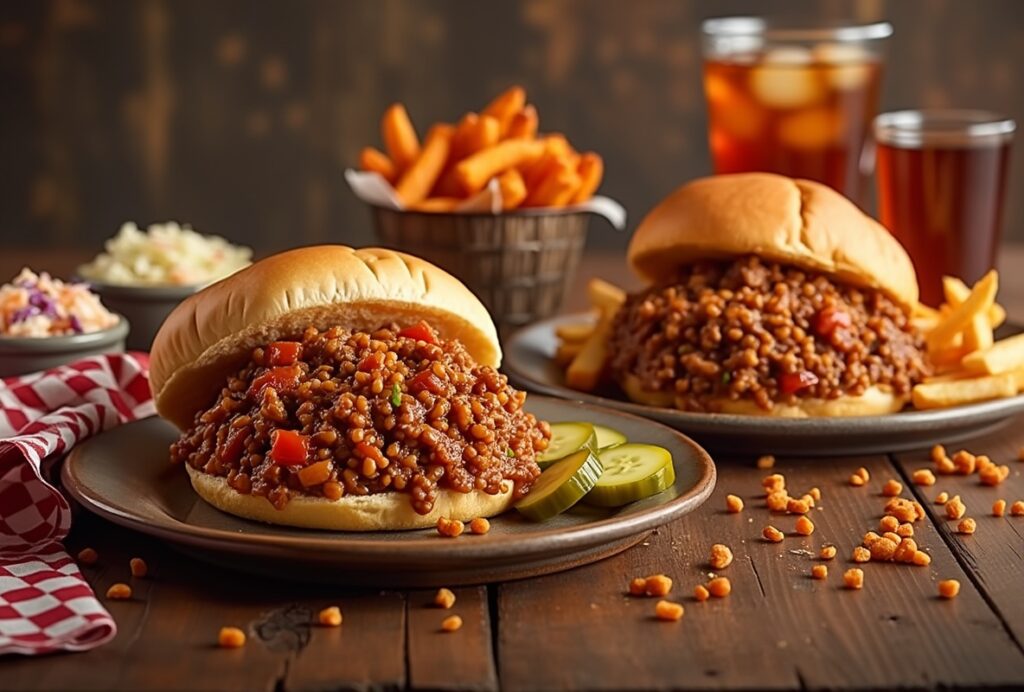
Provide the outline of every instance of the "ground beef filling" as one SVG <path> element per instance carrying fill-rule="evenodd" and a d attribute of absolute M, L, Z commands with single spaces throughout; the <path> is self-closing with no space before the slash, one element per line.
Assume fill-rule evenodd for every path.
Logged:
<path fill-rule="evenodd" d="M 673 393 L 677 409 L 712 412 L 723 398 L 752 400 L 768 411 L 776 403 L 794 404 L 804 397 L 828 399 L 860 395 L 873 385 L 888 385 L 898 394 L 905 394 L 928 373 L 921 336 L 912 328 L 904 311 L 878 291 L 839 284 L 822 275 L 769 263 L 752 256 L 729 262 L 705 262 L 690 267 L 671 282 L 630 296 L 615 318 L 610 346 L 612 375 L 619 383 L 632 374 L 646 390 Z"/>
<path fill-rule="evenodd" d="M 432 511 L 439 489 L 496 494 L 511 484 L 517 497 L 525 494 L 540 473 L 534 455 L 547 447 L 551 428 L 522 409 L 526 394 L 510 387 L 507 378 L 492 368 L 478 365 L 458 342 L 442 340 L 424 323 L 400 329 L 395 324 L 370 333 L 331 328 L 323 332 L 310 328 L 296 341 L 277 342 L 254 350 L 249 363 L 228 380 L 215 405 L 197 414 L 193 425 L 171 448 L 171 459 L 223 478 L 239 493 L 263 496 L 281 510 L 295 493 L 337 499 L 347 495 L 366 495 L 395 491 L 407 494 L 415 510 L 423 515 Z"/>

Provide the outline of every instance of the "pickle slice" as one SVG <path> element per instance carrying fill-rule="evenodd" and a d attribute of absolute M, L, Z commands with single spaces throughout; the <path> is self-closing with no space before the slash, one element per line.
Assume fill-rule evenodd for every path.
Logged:
<path fill-rule="evenodd" d="M 597 449 L 602 450 L 618 446 L 629 441 L 627 436 L 615 429 L 605 426 L 597 424 L 593 424 L 597 440 Z"/>
<path fill-rule="evenodd" d="M 515 505 L 516 509 L 525 516 L 534 521 L 544 521 L 552 518 L 572 507 L 592 489 L 602 474 L 601 461 L 589 450 L 583 449 L 559 461 L 554 462 L 537 480 L 528 494 Z"/>
<path fill-rule="evenodd" d="M 562 422 L 550 424 L 552 436 L 547 449 L 535 459 L 542 469 L 578 451 L 585 449 L 595 453 L 598 448 L 594 426 L 589 423 L 575 422 Z"/>
<path fill-rule="evenodd" d="M 604 473 L 584 500 L 586 504 L 603 507 L 618 507 L 656 494 L 670 487 L 676 481 L 671 453 L 667 449 L 647 444 L 627 443 L 612 448 L 600 451 L 598 457 L 604 469 Z"/>

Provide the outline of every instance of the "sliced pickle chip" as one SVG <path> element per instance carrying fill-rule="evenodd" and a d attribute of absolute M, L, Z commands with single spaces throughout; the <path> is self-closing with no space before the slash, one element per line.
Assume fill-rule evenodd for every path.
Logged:
<path fill-rule="evenodd" d="M 600 451 L 598 457 L 604 469 L 604 473 L 584 500 L 586 504 L 604 507 L 618 507 L 656 494 L 673 485 L 675 476 L 671 453 L 667 449 L 647 444 L 627 443 L 612 448 Z"/>
<path fill-rule="evenodd" d="M 516 509 L 529 519 L 536 521 L 545 521 L 569 509 L 587 494 L 595 485 L 602 473 L 601 461 L 588 450 L 584 449 L 553 463 L 539 477 L 528 494 L 515 505 Z"/>
<path fill-rule="evenodd" d="M 537 456 L 537 463 L 543 469 L 560 460 L 583 449 L 596 452 L 598 448 L 595 430 L 594 426 L 589 423 L 577 422 L 561 422 L 550 424 L 552 436 L 547 449 L 541 454 Z"/>
<path fill-rule="evenodd" d="M 605 426 L 597 424 L 592 424 L 597 438 L 597 449 L 602 450 L 618 446 L 629 441 L 627 436 L 615 429 Z"/>

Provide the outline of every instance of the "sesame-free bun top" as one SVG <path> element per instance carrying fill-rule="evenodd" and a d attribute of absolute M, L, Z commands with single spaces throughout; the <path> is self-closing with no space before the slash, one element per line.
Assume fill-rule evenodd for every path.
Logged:
<path fill-rule="evenodd" d="M 919 292 L 913 264 L 903 247 L 884 227 L 861 211 L 857 206 L 824 184 L 767 173 L 746 173 L 699 178 L 675 190 L 649 213 L 636 230 L 628 250 L 628 262 L 643 279 L 655 283 L 671 280 L 680 267 L 703 259 L 725 259 L 753 254 L 768 260 L 835 277 L 838 281 L 880 290 L 908 310 L 917 303 Z"/>
<path fill-rule="evenodd" d="M 228 377 L 249 360 L 252 349 L 275 340 L 299 336 L 309 325 L 321 330 L 334 326 L 352 329 L 373 329 L 391 322 L 405 325 L 425 320 L 446 339 L 458 340 L 479 364 L 497 367 L 502 357 L 494 322 L 478 298 L 456 278 L 422 259 L 388 249 L 325 245 L 296 249 L 268 257 L 190 296 L 169 315 L 155 338 L 151 351 L 150 383 L 158 413 L 183 430 L 191 426 L 195 413 L 210 406 Z"/>

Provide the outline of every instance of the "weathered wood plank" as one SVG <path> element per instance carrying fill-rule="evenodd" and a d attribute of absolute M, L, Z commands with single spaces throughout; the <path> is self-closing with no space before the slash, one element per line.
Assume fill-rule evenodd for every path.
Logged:
<path fill-rule="evenodd" d="M 719 463 L 719 487 L 705 508 L 661 530 L 648 544 L 606 561 L 567 573 L 498 587 L 499 672 L 503 689 L 528 690 L 561 687 L 644 689 L 691 688 L 831 689 L 965 687 L 1024 684 L 1024 657 L 929 522 L 916 523 L 917 541 L 934 557 L 931 567 L 867 563 L 865 589 L 859 592 L 842 589 L 842 573 L 851 565 L 849 556 L 865 531 L 876 527 L 885 502 L 878 489 L 896 470 L 885 457 L 861 459 L 780 461 L 775 470 L 786 475 L 789 487 L 801 493 L 815 485 L 825 493 L 821 505 L 810 514 L 817 528 L 811 538 L 792 535 L 795 517 L 769 514 L 760 496 L 760 480 L 766 473 L 749 464 Z M 624 594 L 629 578 L 663 571 L 677 581 L 671 597 L 685 604 L 686 614 L 681 623 L 663 623 L 652 620 L 654 600 L 632 598 Z M 693 586 L 707 579 L 709 548 L 716 541 L 731 546 L 736 561 L 720 573 L 732 579 L 733 591 L 728 599 L 697 603 L 691 597 Z M 829 579 L 823 583 L 808 578 L 815 554 L 823 543 L 836 543 L 840 555 L 829 564 Z M 944 603 L 936 598 L 936 580 L 956 577 L 964 585 L 958 600 Z M 868 488 L 851 488 L 845 480 L 860 464 L 866 466 L 874 476 Z M 723 510 L 726 493 L 742 495 L 748 505 L 741 515 L 729 515 Z M 788 533 L 783 544 L 770 544 L 760 538 L 761 529 L 770 522 Z"/>
<path fill-rule="evenodd" d="M 492 634 L 486 586 L 453 589 L 457 602 L 450 610 L 434 607 L 433 601 L 436 591 L 412 591 L 407 598 L 407 649 L 409 684 L 412 689 L 489 691 L 498 689 L 492 646 Z M 442 620 L 451 615 L 459 615 L 463 621 L 461 629 L 451 633 L 442 632 L 440 627 Z"/>
<path fill-rule="evenodd" d="M 995 463 L 1009 465 L 1011 475 L 997 487 L 980 484 L 977 474 L 969 476 L 937 476 L 937 483 L 930 487 L 911 486 L 926 507 L 953 553 L 975 579 L 1018 642 L 1024 645 L 1024 517 L 1011 517 L 1009 507 L 1016 500 L 1024 500 L 1024 463 L 1018 460 L 1018 451 L 1024 443 L 1024 429 L 1017 423 L 1002 431 L 977 441 L 949 446 L 948 453 L 952 454 L 959 449 L 966 449 L 976 454 L 987 454 Z M 959 494 L 967 509 L 966 515 L 977 520 L 977 531 L 972 536 L 955 533 L 959 522 L 947 519 L 944 507 L 934 504 L 934 498 L 944 491 L 951 496 Z M 907 479 L 918 468 L 933 468 L 928 451 L 897 455 L 897 463 Z M 997 498 L 1007 501 L 1006 515 L 1002 518 L 992 517 L 992 507 Z"/>

